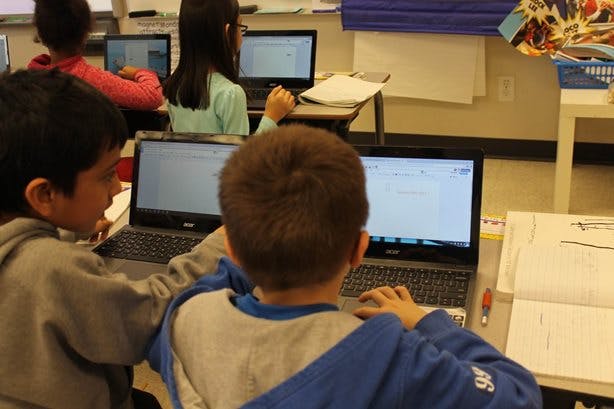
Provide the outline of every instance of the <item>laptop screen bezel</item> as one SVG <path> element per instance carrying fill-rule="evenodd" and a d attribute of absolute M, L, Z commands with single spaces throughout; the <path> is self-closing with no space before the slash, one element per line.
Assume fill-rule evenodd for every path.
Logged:
<path fill-rule="evenodd" d="M 269 36 L 282 37 L 286 36 L 307 37 L 311 37 L 312 43 L 309 77 L 307 80 L 303 78 L 286 78 L 248 77 L 244 77 L 239 64 L 239 81 L 242 86 L 247 89 L 252 88 L 273 88 L 278 85 L 282 85 L 285 88 L 310 88 L 314 86 L 315 70 L 315 64 L 317 44 L 317 30 L 248 30 L 243 36 L 245 41 L 245 37 L 262 37 Z M 238 60 L 240 65 L 240 54 Z"/>
<path fill-rule="evenodd" d="M 417 147 L 384 146 L 378 145 L 353 145 L 361 157 L 383 157 L 469 160 L 473 162 L 472 201 L 471 205 L 472 219 L 470 230 L 470 247 L 438 246 L 408 243 L 375 242 L 370 241 L 365 257 L 406 261 L 416 261 L 428 263 L 437 263 L 467 266 L 476 266 L 479 258 L 480 224 L 484 154 L 481 149 L 449 148 Z"/>
<path fill-rule="evenodd" d="M 171 73 L 171 35 L 167 33 L 161 33 L 159 34 L 106 34 L 104 37 L 104 69 L 110 72 L 109 65 L 110 63 L 108 55 L 108 43 L 111 41 L 136 41 L 165 40 L 166 42 L 166 63 L 167 71 L 165 77 L 158 75 L 158 80 L 163 81 L 169 77 Z M 143 68 L 149 69 L 149 67 L 138 67 Z"/>
<path fill-rule="evenodd" d="M 4 34 L 0 34 L 0 37 L 2 37 L 5 44 L 6 57 L 6 68 L 4 71 L 0 71 L 0 73 L 5 72 L 10 72 L 11 68 L 10 59 L 9 40 L 8 35 Z M 4 59 L 5 56 L 0 56 Z"/>
<path fill-rule="evenodd" d="M 160 213 L 154 213 L 140 210 L 137 206 L 138 197 L 140 152 L 143 141 L 170 141 L 180 143 L 196 143 L 237 146 L 245 142 L 245 137 L 238 135 L 228 135 L 155 131 L 137 131 L 135 139 L 133 167 L 132 192 L 130 206 L 129 224 L 133 226 L 157 228 L 163 228 L 186 231 L 210 233 L 221 225 L 221 215 L 205 214 L 184 212 Z"/>

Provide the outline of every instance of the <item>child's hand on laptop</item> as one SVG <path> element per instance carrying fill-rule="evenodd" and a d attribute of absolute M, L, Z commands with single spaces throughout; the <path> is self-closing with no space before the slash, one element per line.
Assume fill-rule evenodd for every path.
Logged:
<path fill-rule="evenodd" d="M 360 318 L 365 319 L 384 313 L 392 313 L 398 316 L 406 328 L 410 330 L 414 328 L 418 321 L 424 317 L 427 313 L 422 309 L 416 305 L 406 287 L 400 286 L 394 288 L 388 287 L 380 287 L 363 293 L 359 296 L 358 301 L 365 302 L 370 300 L 376 303 L 379 307 L 370 307 L 366 306 L 354 310 L 353 314 Z"/>
<path fill-rule="evenodd" d="M 132 66 L 127 65 L 122 68 L 122 69 L 118 71 L 118 75 L 123 78 L 126 79 L 130 80 L 134 80 L 136 74 L 141 68 L 134 67 Z"/>
<path fill-rule="evenodd" d="M 267 98 L 264 115 L 276 122 L 276 123 L 291 111 L 295 106 L 295 97 L 288 91 L 284 89 L 279 85 L 272 89 Z"/>

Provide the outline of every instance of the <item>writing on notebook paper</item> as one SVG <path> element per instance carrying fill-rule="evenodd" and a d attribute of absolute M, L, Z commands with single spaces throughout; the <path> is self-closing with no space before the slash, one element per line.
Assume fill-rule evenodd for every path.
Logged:
<path fill-rule="evenodd" d="M 522 364 L 535 373 L 564 378 L 614 384 L 614 295 L 614 276 L 611 272 L 614 264 L 614 251 L 587 247 L 554 245 L 546 246 L 521 246 L 518 256 L 512 311 L 506 350 L 506 355 Z"/>
<path fill-rule="evenodd" d="M 518 251 L 521 246 L 533 244 L 538 245 L 558 245 L 609 249 L 613 249 L 614 237 L 614 218 L 608 217 L 526 212 L 517 212 L 509 211 L 507 216 L 498 277 L 495 294 L 499 300 L 511 300 L 514 292 L 514 284 Z"/>
<path fill-rule="evenodd" d="M 594 218 L 590 218 L 571 223 L 571 228 L 576 228 L 582 231 L 588 232 L 592 231 L 609 233 L 611 231 L 614 236 L 614 221 L 610 219 Z M 613 246 L 600 245 L 589 241 L 587 242 L 583 242 L 568 240 L 561 240 L 561 244 L 572 244 L 597 248 L 608 249 L 614 250 Z"/>

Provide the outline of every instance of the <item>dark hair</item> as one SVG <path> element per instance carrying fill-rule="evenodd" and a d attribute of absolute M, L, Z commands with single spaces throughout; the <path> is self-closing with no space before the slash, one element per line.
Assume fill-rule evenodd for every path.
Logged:
<path fill-rule="evenodd" d="M 91 31 L 93 22 L 90 8 L 86 0 L 35 0 L 35 5 L 33 22 L 38 32 L 38 36 L 42 43 L 51 50 L 71 52 L 78 52 L 81 48 L 86 35 Z"/>
<path fill-rule="evenodd" d="M 329 281 L 349 259 L 350 252 L 357 243 L 368 214 L 364 169 L 356 152 L 352 147 L 328 131 L 300 125 L 288 125 L 253 137 L 235 151 L 224 166 L 220 178 L 219 200 L 229 241 L 239 261 L 254 283 L 265 289 L 277 290 L 300 287 Z"/>
<path fill-rule="evenodd" d="M 229 24 L 235 29 L 239 15 L 239 5 L 237 0 L 182 0 L 179 15 L 180 58 L 177 67 L 173 73 L 163 84 L 163 94 L 171 104 L 197 109 L 206 109 L 210 104 L 208 76 L 215 70 L 234 83 L 238 83 L 238 62 L 235 62 L 238 30 L 232 29 L 226 34 L 225 25 Z"/>
<path fill-rule="evenodd" d="M 38 177 L 46 178 L 64 194 L 73 195 L 77 174 L 92 167 L 104 151 L 123 146 L 128 134 L 125 120 L 116 106 L 105 96 L 90 85 L 76 77 L 54 69 L 35 71 L 20 70 L 12 74 L 6 74 L 0 77 L 0 193 L 0 213 L 26 212 L 28 208 L 23 192 L 30 181 Z"/>

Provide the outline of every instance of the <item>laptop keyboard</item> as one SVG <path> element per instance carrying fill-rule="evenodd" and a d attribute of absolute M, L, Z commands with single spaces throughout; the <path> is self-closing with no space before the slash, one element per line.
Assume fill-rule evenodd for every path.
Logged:
<path fill-rule="evenodd" d="M 268 96 L 271 91 L 271 88 L 252 88 L 250 89 L 249 90 L 250 95 L 253 99 L 260 100 L 266 100 Z M 305 89 L 285 89 L 290 92 L 291 92 L 295 99 L 298 98 L 298 95 L 307 90 Z"/>
<path fill-rule="evenodd" d="M 123 230 L 92 250 L 101 256 L 166 264 L 173 257 L 177 255 L 189 252 L 198 244 L 202 241 L 202 238 L 196 238 L 167 234 L 150 232 L 128 231 Z"/>
<path fill-rule="evenodd" d="M 434 305 L 448 307 L 464 307 L 466 303 L 470 272 L 460 272 L 441 269 L 412 268 L 367 264 L 363 264 L 351 270 L 345 278 L 341 292 L 342 296 L 356 297 L 365 291 L 382 286 L 403 286 L 407 287 L 414 301 L 418 304 Z"/>

